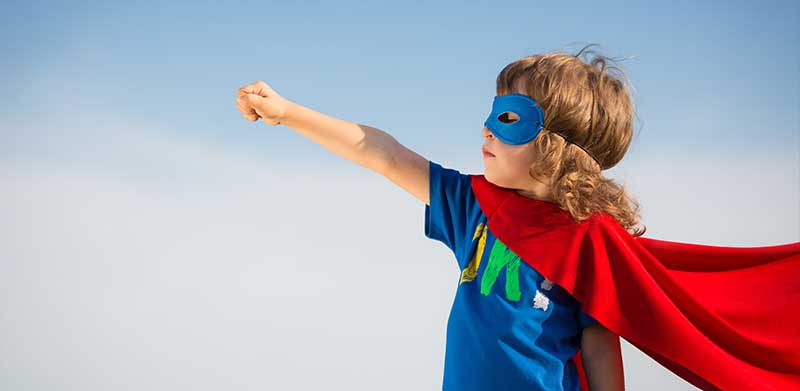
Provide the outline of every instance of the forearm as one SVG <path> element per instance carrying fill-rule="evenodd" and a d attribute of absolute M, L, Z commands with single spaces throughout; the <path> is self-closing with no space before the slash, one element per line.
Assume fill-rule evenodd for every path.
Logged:
<path fill-rule="evenodd" d="M 624 391 L 624 373 L 621 352 L 618 344 L 610 344 L 608 349 L 594 351 L 590 355 L 583 351 L 581 358 L 586 375 L 590 391 Z"/>
<path fill-rule="evenodd" d="M 293 102 L 289 102 L 285 115 L 280 122 L 332 152 L 369 169 L 380 173 L 388 163 L 397 144 L 397 140 L 388 133 L 376 128 L 347 121 L 318 112 Z"/>

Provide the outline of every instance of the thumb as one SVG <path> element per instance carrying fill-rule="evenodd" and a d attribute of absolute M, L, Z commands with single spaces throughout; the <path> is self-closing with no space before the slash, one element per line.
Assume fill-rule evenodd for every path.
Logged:
<path fill-rule="evenodd" d="M 240 103 L 245 104 L 249 103 L 250 101 L 250 96 L 253 94 L 247 93 L 242 93 L 238 95 L 237 99 Z"/>
<path fill-rule="evenodd" d="M 265 107 L 266 98 L 255 94 L 249 93 L 244 93 L 246 94 L 239 95 L 237 99 L 242 106 L 257 110 Z"/>
<path fill-rule="evenodd" d="M 261 96 L 254 94 L 250 93 L 246 93 L 241 95 L 237 98 L 241 104 L 245 106 L 254 109 L 257 113 L 259 109 L 264 107 L 264 103 L 265 99 Z"/>
<path fill-rule="evenodd" d="M 262 121 L 266 122 L 272 125 L 276 125 L 280 123 L 275 117 L 274 110 L 269 107 L 268 99 L 259 95 L 250 93 L 241 95 L 236 99 L 241 103 L 239 104 L 250 111 L 250 113 L 256 115 L 262 119 Z"/>
<path fill-rule="evenodd" d="M 250 118 L 250 116 L 256 116 L 256 112 L 252 106 L 251 101 L 250 94 L 244 93 L 237 96 L 237 105 L 242 113 L 252 120 L 258 119 L 256 118 Z"/>

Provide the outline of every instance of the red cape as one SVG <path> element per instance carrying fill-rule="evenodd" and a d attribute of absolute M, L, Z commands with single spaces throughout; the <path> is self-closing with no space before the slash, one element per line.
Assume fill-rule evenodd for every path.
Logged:
<path fill-rule="evenodd" d="M 800 390 L 800 242 L 766 247 L 723 247 L 673 242 L 633 236 L 608 214 L 596 213 L 589 219 L 578 223 L 556 204 L 528 198 L 488 182 L 483 175 L 470 175 L 472 188 L 491 232 L 512 251 L 546 278 L 560 285 L 581 303 L 584 312 L 680 377 L 702 390 Z M 574 357 L 583 390 L 588 389 L 579 351 Z"/>

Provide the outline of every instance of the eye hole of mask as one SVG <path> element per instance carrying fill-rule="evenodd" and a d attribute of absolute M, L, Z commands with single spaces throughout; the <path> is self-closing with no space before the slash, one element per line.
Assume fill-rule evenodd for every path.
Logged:
<path fill-rule="evenodd" d="M 519 116 L 512 112 L 504 112 L 498 116 L 498 120 L 499 120 L 504 123 L 513 123 L 519 120 Z"/>

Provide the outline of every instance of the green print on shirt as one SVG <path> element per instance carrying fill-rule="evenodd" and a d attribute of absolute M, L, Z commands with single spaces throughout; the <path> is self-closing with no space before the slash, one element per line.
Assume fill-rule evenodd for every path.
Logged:
<path fill-rule="evenodd" d="M 513 301 L 519 301 L 521 296 L 519 284 L 519 276 L 520 258 L 506 247 L 501 241 L 496 239 L 492 247 L 487 265 L 483 273 L 480 285 L 481 294 L 488 296 L 501 270 L 506 266 L 506 283 L 505 290 L 507 299 Z"/>

